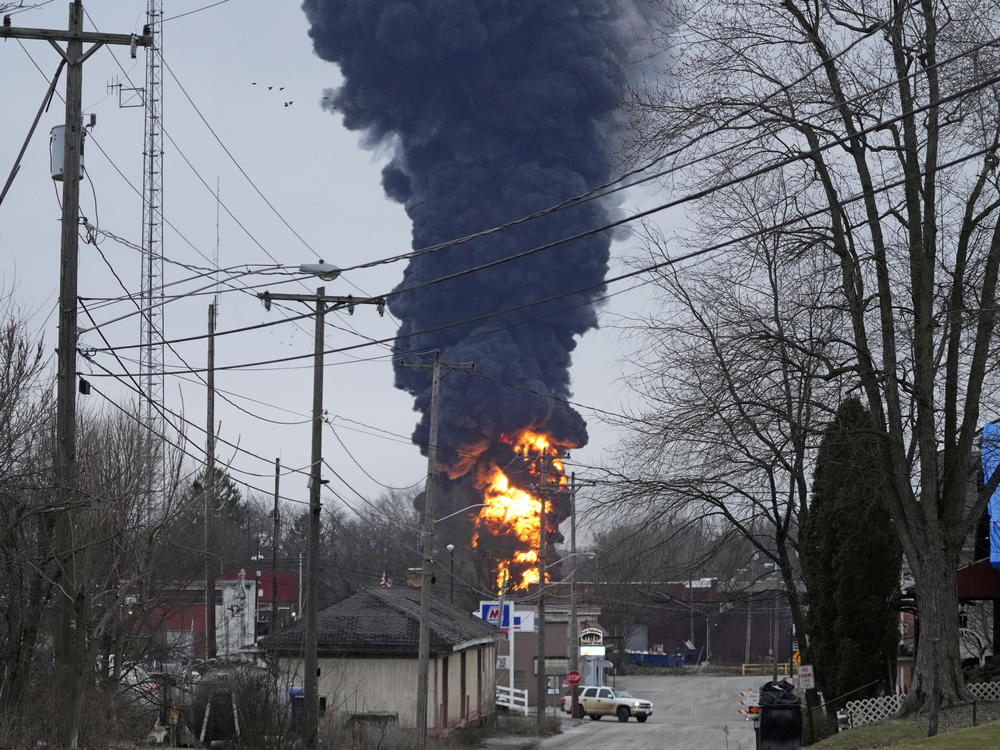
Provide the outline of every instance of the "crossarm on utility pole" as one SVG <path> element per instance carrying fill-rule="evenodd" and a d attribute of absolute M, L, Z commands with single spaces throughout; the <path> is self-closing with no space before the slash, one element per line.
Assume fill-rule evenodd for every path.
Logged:
<path fill-rule="evenodd" d="M 129 46 L 150 46 L 152 42 L 152 36 L 148 29 L 140 36 L 129 34 L 112 34 L 100 32 L 88 32 L 80 30 L 59 30 L 6 26 L 0 26 L 0 38 L 12 38 L 45 40 L 53 42 L 59 41 L 101 44 L 113 44 Z"/>

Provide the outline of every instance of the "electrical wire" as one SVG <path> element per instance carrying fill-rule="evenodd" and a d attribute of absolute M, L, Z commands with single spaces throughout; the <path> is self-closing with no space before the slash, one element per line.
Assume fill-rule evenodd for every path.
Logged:
<path fill-rule="evenodd" d="M 367 477 L 381 487 L 388 490 L 397 491 L 404 491 L 414 488 L 424 481 L 424 477 L 422 476 L 414 482 L 409 485 L 398 487 L 385 484 L 372 475 L 360 462 L 349 449 L 337 432 L 330 419 L 324 419 L 324 422 L 340 446 L 352 461 L 362 472 Z"/>
<path fill-rule="evenodd" d="M 745 107 L 713 127 L 649 161 L 601 185 L 541 210 L 471 234 L 411 251 L 345 268 L 344 271 L 356 270 L 406 260 L 472 241 L 585 202 L 606 197 L 614 193 L 665 177 L 683 169 L 687 169 L 711 158 L 716 158 L 753 143 L 755 139 L 734 143 L 720 150 L 710 152 L 691 161 L 656 172 L 636 181 L 623 184 L 626 180 L 651 168 L 668 158 L 679 155 L 712 136 L 725 131 L 741 119 L 750 115 L 770 100 L 791 92 L 793 88 L 824 69 L 827 61 L 821 61 L 796 79 L 780 86 L 769 94 Z M 835 61 L 872 36 L 882 30 L 886 21 L 872 27 L 829 59 Z M 898 84 L 898 79 L 846 101 L 849 105 Z M 996 43 L 993 39 L 946 60 L 936 62 L 935 66 L 942 65 Z M 837 105 L 832 105 L 826 109 L 818 111 L 814 116 L 837 111 Z M 918 7 L 921 0 L 916 0 L 903 9 Z"/>
<path fill-rule="evenodd" d="M 160 62 L 169 72 L 199 117 L 225 152 L 257 193 L 292 233 L 319 258 L 318 254 L 294 229 L 266 197 L 237 161 L 231 152 L 225 145 L 191 98 L 164 58 L 160 50 Z M 232 219 L 244 232 L 266 255 L 277 263 L 276 259 L 257 239 L 219 198 L 218 193 L 214 192 L 168 131 L 164 129 L 164 134 L 174 147 L 197 178 L 205 188 L 225 210 Z M 129 82 L 134 86 L 128 73 L 121 64 L 113 50 L 109 46 L 108 51 L 115 63 Z M 85 10 L 86 16 L 96 30 L 97 26 Z M 197 252 L 208 260 L 206 256 L 195 248 Z M 355 284 L 349 282 L 353 286 L 361 291 Z M 349 324 L 348 329 L 354 330 Z M 166 220 L 161 213 L 161 219 Z M 123 179 L 124 175 L 118 170 Z M 168 221 L 170 226 L 176 230 Z"/>
<path fill-rule="evenodd" d="M 450 277 L 446 277 L 443 279 L 437 280 L 439 281 L 444 280 L 448 280 L 446 279 Z M 468 272 L 472 272 L 474 270 L 482 270 L 480 269 L 473 269 Z M 538 394 L 541 395 L 545 395 L 543 394 Z M 336 435 L 336 432 L 333 433 Z M 571 238 L 569 239 L 573 239 L 575 238 Z M 569 241 L 571 240 L 567 240 L 565 241 Z M 436 283 L 438 282 L 434 282 L 432 283 Z M 338 439 L 339 441 L 339 437 L 338 435 Z M 207 6 L 210 7 L 212 6 Z M 194 12 L 196 11 L 191 11 Z M 95 198 L 96 200 L 96 195 Z M 224 1 L 226 0 L 222 0 Z M 184 15 L 186 15 L 185 13 Z M 526 388 L 525 390 L 527 390 Z M 351 489 L 353 489 L 352 487 Z"/>
<path fill-rule="evenodd" d="M 852 136 L 843 136 L 751 171 L 640 212 L 558 240 L 542 244 L 513 255 L 498 259 L 404 288 L 399 288 L 385 295 L 387 297 L 413 291 L 458 278 L 522 258 L 576 240 L 607 231 L 616 227 L 704 197 L 800 161 L 806 161 L 833 147 L 846 145 Z M 789 226 L 812 216 L 826 214 L 823 208 L 813 212 L 799 215 L 779 224 L 721 243 L 623 275 L 513 308 L 422 331 L 424 334 L 493 317 L 498 317 L 528 307 L 553 301 L 557 299 L 600 289 L 610 283 L 688 260 L 759 235 L 766 231 Z M 917 114 L 930 108 L 983 89 L 1000 81 L 1000 76 L 994 76 L 915 108 L 911 114 Z M 859 129 L 854 138 L 869 134 L 901 119 L 904 115 L 899 116 Z M 988 147 L 949 163 L 941 164 L 939 168 L 945 169 L 989 152 Z M 301 355 L 252 363 L 258 365 L 291 361 L 308 355 Z M 904 179 L 882 186 L 877 192 L 884 192 L 903 183 Z M 405 336 L 368 342 L 375 344 L 395 343 Z M 857 194 L 850 199 L 840 200 L 840 206 L 862 199 L 864 194 Z M 326 353 L 349 351 L 368 344 L 362 344 L 328 351 Z M 232 365 L 216 369 L 237 369 L 248 365 Z"/>
<path fill-rule="evenodd" d="M 104 149 L 97 138 L 91 135 L 92 142 L 122 179 L 140 198 L 144 199 L 142 192 L 127 178 L 120 168 Z M 160 211 L 159 218 L 168 226 L 195 252 L 211 264 L 212 260 L 192 242 L 165 216 Z M 44 72 L 18 38 L 17 41 L 28 58 L 41 75 L 45 77 Z M 201 179 L 200 175 L 187 159 L 185 155 L 178 145 L 174 143 L 169 133 L 165 129 L 164 133 L 196 174 Z M 129 74 L 120 63 L 112 50 L 108 47 L 110 54 L 128 81 L 132 83 Z M 86 9 L 84 13 L 95 29 L 97 28 Z M 256 238 L 248 231 L 248 236 L 256 243 Z M 274 258 L 266 249 L 260 246 L 269 257 Z M 233 220 L 242 227 L 242 225 L 234 215 Z M 61 100 L 65 101 L 63 95 L 57 91 Z M 202 178 L 202 183 L 207 185 Z"/>
<path fill-rule="evenodd" d="M 182 455 L 191 459 L 204 466 L 205 455 L 197 456 L 191 453 L 162 433 L 154 430 L 149 430 L 153 435 L 176 450 Z M 142 424 L 141 420 L 134 414 L 125 409 L 118 401 L 92 384 L 91 389 L 120 412 L 139 423 Z M 273 496 L 273 489 L 264 489 L 242 481 L 245 486 L 267 496 Z M 278 498 L 287 502 L 302 505 L 308 505 L 308 502 L 278 494 Z M 239 474 L 263 477 L 266 476 L 273 477 L 273 471 L 271 475 L 257 474 L 236 469 L 229 469 Z M 295 473 L 300 474 L 306 473 L 302 468 L 284 472 L 282 476 Z M 272 460 L 268 459 L 269 463 L 274 464 Z M 200 452 L 204 454 L 204 449 Z"/>
<path fill-rule="evenodd" d="M 587 285 L 507 308 L 424 329 L 411 333 L 378 339 L 368 342 L 324 350 L 324 355 L 353 351 L 373 345 L 397 343 L 412 338 L 511 314 L 529 308 L 547 304 L 566 298 L 599 290 L 611 284 L 630 279 L 708 255 L 718 251 L 765 235 L 779 229 L 787 228 L 807 219 L 827 214 L 831 210 L 827 207 L 816 209 L 754 231 L 662 261 Z M 216 370 L 236 370 L 252 366 L 268 365 L 300 360 L 315 356 L 314 354 L 301 354 L 240 364 L 217 366 Z M 946 169 L 992 152 L 992 146 L 967 154 L 954 160 L 940 164 L 939 169 Z M 836 206 L 841 208 L 864 199 L 865 193 L 861 192 L 840 200 Z M 870 191 L 874 193 L 882 193 L 905 184 L 905 177 Z M 204 372 L 203 368 L 196 370 L 171 370 L 168 375 Z M 500 330 L 525 324 L 532 321 L 522 321 L 495 329 Z M 592 304 L 588 301 L 568 308 Z M 635 285 L 640 286 L 653 282 L 648 280 Z M 655 210 L 640 212 L 646 216 Z M 468 270 L 456 275 L 464 275 L 472 271 Z M 526 252 L 538 252 L 538 248 Z M 428 282 L 425 286 L 436 282 Z"/>
<path fill-rule="evenodd" d="M 217 2 L 198 8 L 166 18 L 162 19 L 160 23 L 165 23 L 171 21 L 201 12 L 229 2 L 229 0 L 217 0 Z"/>
<path fill-rule="evenodd" d="M 2 12 L 8 16 L 14 16 L 21 13 L 37 9 L 49 4 L 55 0 L 40 0 L 42 1 L 26 6 L 23 3 L 15 7 L 5 9 L 0 6 L 0 12 Z"/>
<path fill-rule="evenodd" d="M 99 363 L 91 361 L 92 364 L 104 371 L 103 375 L 99 373 L 89 373 L 88 377 L 110 377 L 144 399 L 145 395 L 141 387 L 113 372 Z M 165 420 L 167 415 L 207 436 L 209 430 L 162 405 L 153 405 Z M 242 447 L 217 435 L 214 440 L 232 449 L 237 453 L 241 453 L 258 460 L 268 465 L 273 465 L 273 459 L 266 457 Z M 174 427 L 175 431 L 199 453 L 198 460 L 203 462 L 206 454 L 206 449 L 196 444 L 178 427 Z M 237 473 L 257 477 L 272 477 L 273 473 L 261 473 L 240 469 Z M 298 474 L 303 475 L 308 475 L 308 466 L 303 468 L 285 470 L 282 475 Z M 191 453 L 184 453 L 194 458 Z"/>

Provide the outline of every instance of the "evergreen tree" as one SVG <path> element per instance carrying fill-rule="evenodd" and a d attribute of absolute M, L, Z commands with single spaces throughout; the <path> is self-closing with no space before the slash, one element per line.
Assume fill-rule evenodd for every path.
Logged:
<path fill-rule="evenodd" d="M 876 695 L 891 688 L 898 637 L 898 614 L 891 602 L 900 587 L 901 552 L 883 496 L 890 488 L 880 457 L 880 440 L 869 414 L 856 397 L 842 402 L 832 423 L 826 428 L 818 453 L 808 520 L 801 535 L 801 561 L 809 594 L 808 631 L 808 654 L 832 714 L 842 703 L 835 699 L 850 693 L 850 700 Z"/>

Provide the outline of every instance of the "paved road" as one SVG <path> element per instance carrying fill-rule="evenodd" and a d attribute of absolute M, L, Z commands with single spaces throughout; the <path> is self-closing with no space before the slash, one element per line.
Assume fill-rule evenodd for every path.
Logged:
<path fill-rule="evenodd" d="M 619 678 L 616 686 L 627 689 L 635 695 L 653 700 L 655 712 L 646 723 L 640 724 L 634 720 L 622 724 L 610 716 L 599 721 L 565 722 L 563 734 L 545 740 L 538 745 L 539 750 L 698 750 L 754 750 L 753 722 L 745 721 L 737 711 L 740 691 L 751 687 L 758 688 L 766 681 L 767 677 L 701 676 L 635 676 Z"/>

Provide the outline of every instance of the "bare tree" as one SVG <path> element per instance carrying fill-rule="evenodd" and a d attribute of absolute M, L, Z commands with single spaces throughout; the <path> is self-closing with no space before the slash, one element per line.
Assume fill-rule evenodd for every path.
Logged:
<path fill-rule="evenodd" d="M 4 664 L 4 678 L 0 685 L 0 703 L 9 715 L 16 716 L 35 666 L 35 656 L 44 623 L 42 617 L 51 586 L 52 561 L 47 552 L 52 531 L 50 511 L 54 500 L 49 450 L 53 412 L 42 341 L 29 333 L 20 311 L 13 307 L 7 295 L 0 298 L 0 565 L 3 571 L 0 598 L 4 603 L 0 610 L 0 659 Z"/>
<path fill-rule="evenodd" d="M 734 241 L 730 253 L 685 269 L 667 266 L 654 281 L 662 295 L 660 309 L 647 318 L 628 322 L 635 339 L 638 374 L 630 380 L 633 390 L 642 397 L 642 406 L 625 423 L 629 428 L 607 500 L 610 507 L 633 513 L 652 501 L 656 514 L 677 518 L 710 518 L 716 527 L 750 541 L 759 554 L 772 561 L 782 578 L 797 632 L 806 632 L 798 557 L 798 533 L 808 512 L 808 478 L 816 436 L 839 399 L 838 378 L 848 351 L 836 338 L 842 316 L 829 305 L 837 283 L 831 268 L 809 250 L 816 241 L 812 233 L 783 232 L 772 229 L 787 215 L 788 206 L 771 198 L 789 187 L 776 179 L 759 178 L 729 191 L 704 208 L 702 230 L 689 240 L 705 244 L 728 234 Z M 654 263 L 665 261 L 670 243 L 650 227 L 647 242 Z"/>
<path fill-rule="evenodd" d="M 982 399 L 994 386 L 996 281 L 1000 260 L 1000 186 L 997 181 L 999 63 L 995 44 L 1000 18 L 994 2 L 893 2 L 886 4 L 728 1 L 691 5 L 670 32 L 673 79 L 659 91 L 636 92 L 634 109 L 641 145 L 663 154 L 681 142 L 696 142 L 705 160 L 683 170 L 690 183 L 720 191 L 753 170 L 770 169 L 795 188 L 780 195 L 800 232 L 814 232 L 816 263 L 829 262 L 840 270 L 839 304 L 849 321 L 841 334 L 852 349 L 850 381 L 861 389 L 883 440 L 883 461 L 892 485 L 888 507 L 917 586 L 921 636 L 908 709 L 925 700 L 955 702 L 966 696 L 959 667 L 955 571 L 961 546 L 997 481 L 989 481 L 978 502 L 968 503 L 969 456 L 977 436 Z"/>

